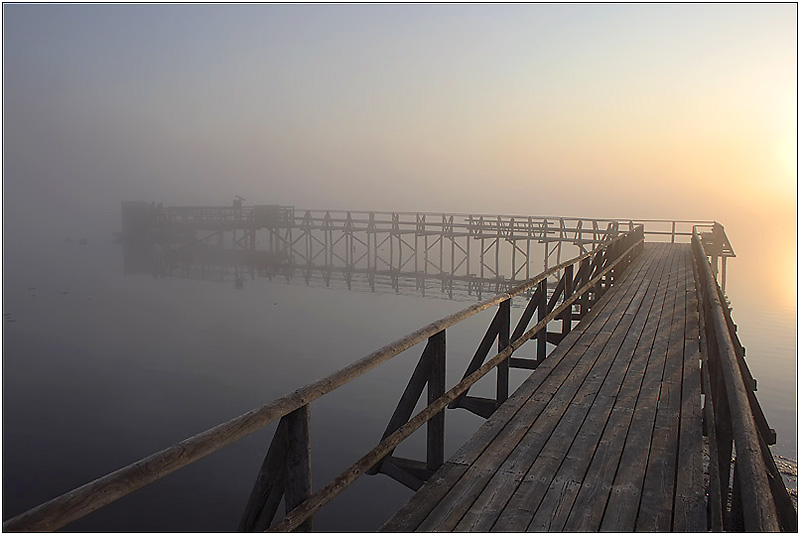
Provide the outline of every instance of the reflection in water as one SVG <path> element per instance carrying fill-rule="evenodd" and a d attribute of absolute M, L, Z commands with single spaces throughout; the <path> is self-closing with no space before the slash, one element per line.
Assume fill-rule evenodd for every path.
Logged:
<path fill-rule="evenodd" d="M 299 264 L 296 257 L 268 251 L 255 251 L 228 249 L 196 243 L 169 244 L 155 240 L 127 239 L 123 241 L 123 272 L 127 275 L 150 275 L 155 278 L 172 277 L 232 284 L 237 289 L 244 289 L 245 281 L 260 278 L 303 284 L 314 287 L 337 287 L 355 291 L 365 291 L 377 293 L 413 294 L 425 297 L 440 297 L 455 300 L 477 299 L 503 292 L 519 284 L 520 280 L 508 279 L 503 276 L 483 277 L 476 275 L 459 275 L 444 271 L 433 273 L 335 265 Z"/>

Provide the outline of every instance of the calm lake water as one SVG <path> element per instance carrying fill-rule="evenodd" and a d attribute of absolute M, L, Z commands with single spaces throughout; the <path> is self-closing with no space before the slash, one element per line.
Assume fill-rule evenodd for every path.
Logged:
<path fill-rule="evenodd" d="M 343 282 L 328 288 L 248 277 L 240 291 L 232 283 L 122 274 L 122 247 L 107 234 L 97 234 L 84 245 L 59 237 L 31 248 L 7 247 L 4 267 L 3 312 L 3 519 L 267 402 L 327 374 L 420 327 L 475 301 L 423 298 L 411 291 L 400 294 L 345 290 Z M 274 429 L 273 425 L 69 526 L 69 530 L 194 531 L 235 530 Z M 312 458 L 315 489 L 325 485 L 377 443 L 422 350 L 421 344 L 355 381 L 312 404 Z M 735 316 L 753 374 L 759 380 L 759 399 L 779 437 L 774 452 L 796 459 L 796 379 L 784 370 L 795 354 L 796 309 L 740 309 L 732 296 Z M 364 476 L 315 516 L 315 529 L 322 531 L 376 530 L 412 493 L 387 475 Z M 494 311 L 489 310 L 448 330 L 448 388 L 460 378 Z M 452 454 L 484 420 L 463 410 L 447 411 L 446 456 Z M 424 459 L 424 434 L 420 431 L 397 451 L 401 456 Z M 490 395 L 493 376 L 472 390 L 477 395 Z M 512 369 L 512 389 L 526 377 L 525 371 Z M 522 309 L 514 308 L 512 322 Z"/>

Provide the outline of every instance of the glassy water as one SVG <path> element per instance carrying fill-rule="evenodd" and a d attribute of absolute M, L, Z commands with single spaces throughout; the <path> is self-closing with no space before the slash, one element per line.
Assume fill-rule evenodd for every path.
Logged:
<path fill-rule="evenodd" d="M 86 244 L 54 238 L 16 257 L 5 256 L 3 301 L 3 512 L 6 519 L 57 495 L 258 406 L 325 375 L 434 320 L 463 308 L 474 296 L 447 299 L 423 298 L 413 291 L 394 292 L 347 291 L 341 283 L 330 288 L 249 277 L 238 291 L 232 281 L 219 282 L 143 275 L 123 275 L 121 247 L 103 234 L 89 237 Z M 272 425 L 69 526 L 70 530 L 191 531 L 235 530 L 276 424 Z M 315 489 L 329 482 L 377 443 L 423 348 L 419 345 L 311 405 L 312 462 Z M 793 317 L 778 309 L 768 316 L 734 310 L 744 344 L 760 347 L 758 358 L 748 352 L 750 366 L 759 382 L 759 398 L 778 436 L 776 452 L 796 459 L 795 379 L 771 366 L 794 354 Z M 387 476 L 364 476 L 315 516 L 315 529 L 325 531 L 376 530 L 412 493 Z M 491 309 L 448 330 L 448 388 L 459 380 L 491 318 Z M 463 410 L 447 411 L 446 455 L 452 454 L 484 420 Z M 424 459 L 424 428 L 397 450 L 404 457 Z M 492 376 L 474 388 L 475 395 L 491 395 Z M 524 370 L 512 370 L 512 389 L 526 377 Z M 521 309 L 512 310 L 513 322 Z"/>

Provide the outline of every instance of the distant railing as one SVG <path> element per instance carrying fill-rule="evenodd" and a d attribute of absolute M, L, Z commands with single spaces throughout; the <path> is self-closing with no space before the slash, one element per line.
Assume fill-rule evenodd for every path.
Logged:
<path fill-rule="evenodd" d="M 469 236 L 474 238 L 490 239 L 498 236 L 512 240 L 534 238 L 541 241 L 571 242 L 577 245 L 599 243 L 610 228 L 622 232 L 643 224 L 646 239 L 668 239 L 672 243 L 691 241 L 693 225 L 715 225 L 709 220 L 636 219 L 636 218 L 588 218 L 556 215 L 498 215 L 499 214 L 303 209 L 280 205 L 245 205 L 235 200 L 233 206 L 176 206 L 163 208 L 160 204 L 151 208 L 161 216 L 158 218 L 179 224 L 213 223 L 255 225 L 257 228 L 325 230 L 325 231 L 344 230 L 350 232 L 391 233 L 396 235 L 445 235 L 451 237 Z M 142 207 L 128 206 L 127 209 L 141 211 Z M 127 205 L 137 205 L 137 203 L 123 203 L 123 214 Z M 147 208 L 147 203 L 139 203 Z"/>
<path fill-rule="evenodd" d="M 572 320 L 580 317 L 614 282 L 617 276 L 641 250 L 644 238 L 642 226 L 637 226 L 588 252 L 554 267 L 504 293 L 480 302 L 430 324 L 325 377 L 265 405 L 187 439 L 55 498 L 3 523 L 5 531 L 41 531 L 58 529 L 280 419 L 239 526 L 240 530 L 264 530 L 270 526 L 281 500 L 285 502 L 288 514 L 270 530 L 311 529 L 312 515 L 365 472 L 374 467 L 414 486 L 444 462 L 444 410 L 448 405 L 463 406 L 479 413 L 491 411 L 508 397 L 508 366 L 535 368 L 545 356 L 546 342 L 556 343 L 571 327 Z M 315 493 L 311 492 L 310 437 L 310 403 L 356 378 L 423 341 L 427 341 L 423 354 L 379 444 L 333 481 Z M 497 304 L 498 310 L 463 379 L 445 393 L 444 372 L 446 349 L 446 329 Z M 398 459 L 391 454 L 398 445 L 426 422 L 428 426 L 427 459 L 425 463 Z M 470 387 L 494 368 L 498 368 L 497 399 L 470 398 L 466 395 Z M 510 300 L 533 288 L 537 288 L 512 334 L 510 328 Z M 537 338 L 537 359 L 518 359 L 511 357 L 513 351 L 532 338 Z M 428 406 L 410 419 L 414 406 L 427 384 Z M 562 322 L 561 333 L 547 333 L 547 324 L 554 320 Z M 560 274 L 554 293 L 547 292 L 547 278 Z M 484 363 L 494 339 L 498 339 L 498 353 Z M 535 312 L 538 322 L 527 330 Z"/>
<path fill-rule="evenodd" d="M 692 244 L 700 292 L 701 342 L 703 389 L 705 396 L 705 428 L 708 435 L 711 461 L 709 468 L 710 477 L 709 496 L 710 527 L 712 531 L 797 531 L 797 514 L 776 466 L 768 445 L 775 443 L 775 433 L 768 426 L 754 393 L 756 386 L 744 359 L 744 350 L 736 335 L 736 329 L 725 301 L 723 290 L 715 279 L 709 257 L 714 255 L 703 246 L 708 243 L 721 244 L 720 226 L 715 225 L 711 227 L 697 227 L 693 233 Z"/>

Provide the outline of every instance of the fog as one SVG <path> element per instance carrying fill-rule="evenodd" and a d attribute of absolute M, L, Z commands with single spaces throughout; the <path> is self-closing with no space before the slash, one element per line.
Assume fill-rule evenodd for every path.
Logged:
<path fill-rule="evenodd" d="M 738 257 L 728 262 L 728 291 L 752 367 L 773 415 L 787 421 L 783 451 L 796 456 L 797 6 L 792 4 L 630 5 L 22 5 L 3 5 L 3 269 L 4 309 L 21 301 L 33 275 L 58 268 L 79 274 L 88 286 L 106 275 L 85 271 L 91 265 L 118 271 L 119 258 L 86 247 L 84 257 L 62 251 L 65 240 L 107 244 L 121 227 L 120 201 L 140 200 L 168 205 L 229 205 L 237 194 L 249 204 L 277 204 L 310 209 L 383 210 L 597 217 L 719 220 L 725 226 Z M 765 330 L 759 326 L 771 313 L 781 317 Z M 137 284 L 127 281 L 126 296 L 139 296 Z M 427 307 L 431 320 L 445 308 Z M 4 374 L 4 386 L 17 380 Z"/>
<path fill-rule="evenodd" d="M 735 169 L 745 163 L 767 179 L 758 189 L 777 185 L 788 176 L 770 161 L 793 149 L 794 59 L 793 6 L 60 6 L 5 5 L 5 186 L 9 197 L 92 214 L 121 199 L 156 199 L 173 204 L 219 203 L 238 194 L 252 200 L 310 207 L 576 214 L 590 216 L 724 218 L 724 208 L 753 177 Z M 486 187 L 502 185 L 488 196 Z M 701 203 L 689 189 L 705 197 Z"/>
<path fill-rule="evenodd" d="M 730 277 L 767 278 L 767 290 L 775 299 L 796 294 L 796 77 L 796 6 L 778 5 L 503 6 L 310 6 L 298 5 L 184 6 L 4 5 L 4 220 L 7 257 L 57 229 L 71 235 L 117 230 L 120 200 L 147 200 L 171 205 L 226 204 L 237 194 L 253 203 L 328 209 L 431 211 L 715 220 L 725 224 L 743 261 Z"/>

